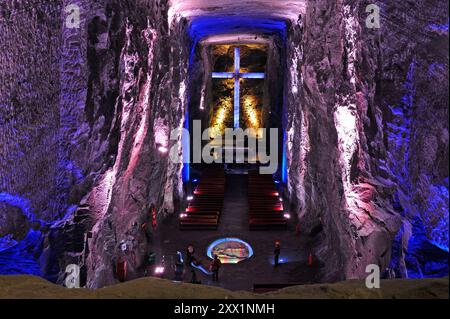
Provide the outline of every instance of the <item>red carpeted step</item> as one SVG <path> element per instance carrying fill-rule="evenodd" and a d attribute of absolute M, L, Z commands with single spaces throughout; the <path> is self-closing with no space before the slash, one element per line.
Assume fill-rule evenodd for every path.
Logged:
<path fill-rule="evenodd" d="M 211 169 L 205 171 L 193 193 L 193 197 L 190 201 L 184 213 L 180 215 L 179 225 L 180 229 L 200 230 L 217 229 L 220 215 L 222 210 L 225 190 L 225 175 L 223 170 L 217 170 Z"/>
<path fill-rule="evenodd" d="M 284 229 L 287 225 L 287 221 L 284 215 L 284 210 L 283 205 L 279 198 L 279 193 L 271 175 L 260 175 L 255 172 L 249 172 L 248 181 L 248 195 L 249 217 L 249 226 L 251 230 L 257 230 Z"/>
<path fill-rule="evenodd" d="M 220 212 L 218 211 L 208 210 L 204 209 L 206 210 L 189 211 L 191 212 L 185 213 L 185 215 L 190 216 L 197 216 L 201 215 L 210 216 L 220 216 Z"/>

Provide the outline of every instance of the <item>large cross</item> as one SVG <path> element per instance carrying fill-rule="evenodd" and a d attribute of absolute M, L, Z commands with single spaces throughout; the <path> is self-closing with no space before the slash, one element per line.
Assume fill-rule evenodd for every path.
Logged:
<path fill-rule="evenodd" d="M 212 78 L 225 79 L 229 79 L 234 78 L 234 128 L 239 128 L 240 104 L 240 81 L 239 83 L 240 78 L 263 79 L 264 77 L 264 73 L 240 73 L 240 49 L 237 47 L 235 47 L 234 52 L 234 73 L 228 72 L 212 72 Z"/>

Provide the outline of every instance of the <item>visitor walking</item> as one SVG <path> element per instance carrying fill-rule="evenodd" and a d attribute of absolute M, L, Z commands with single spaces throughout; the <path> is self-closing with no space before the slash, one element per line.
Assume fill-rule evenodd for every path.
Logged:
<path fill-rule="evenodd" d="M 117 270 L 117 277 L 121 283 L 125 282 L 127 279 L 127 261 L 121 257 L 119 257 L 119 259 L 117 261 L 116 272 Z"/>
<path fill-rule="evenodd" d="M 190 283 L 195 284 L 202 284 L 200 283 L 202 282 L 197 280 L 197 276 L 195 270 L 191 270 L 191 279 Z"/>
<path fill-rule="evenodd" d="M 214 258 L 210 266 L 210 270 L 212 273 L 213 281 L 218 282 L 219 280 L 219 271 L 221 266 L 221 262 L 217 255 L 214 255 Z"/>
<path fill-rule="evenodd" d="M 195 250 L 192 244 L 189 244 L 186 250 L 186 263 L 189 267 L 193 261 L 195 260 L 194 256 Z"/>
<path fill-rule="evenodd" d="M 181 253 L 177 252 L 177 260 L 175 264 L 175 281 L 182 281 L 183 278 L 184 266 L 182 258 Z"/>
<path fill-rule="evenodd" d="M 281 251 L 281 246 L 280 241 L 276 241 L 275 243 L 274 256 L 274 265 L 275 267 L 279 265 L 279 258 Z"/>

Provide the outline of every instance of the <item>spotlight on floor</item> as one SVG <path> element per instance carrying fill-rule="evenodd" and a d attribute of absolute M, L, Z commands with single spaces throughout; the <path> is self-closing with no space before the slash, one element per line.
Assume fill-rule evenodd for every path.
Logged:
<path fill-rule="evenodd" d="M 159 266 L 155 268 L 155 274 L 160 275 L 164 273 L 165 268 L 161 266 Z"/>
<path fill-rule="evenodd" d="M 288 213 L 286 213 L 283 215 L 285 219 L 290 219 L 291 217 L 292 216 Z"/>

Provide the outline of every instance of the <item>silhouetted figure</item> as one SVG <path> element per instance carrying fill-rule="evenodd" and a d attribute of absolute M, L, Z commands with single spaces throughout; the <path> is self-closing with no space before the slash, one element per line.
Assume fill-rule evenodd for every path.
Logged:
<path fill-rule="evenodd" d="M 186 263 L 187 265 L 191 265 L 191 263 L 195 260 L 194 256 L 195 250 L 192 244 L 189 244 L 186 250 Z"/>
<path fill-rule="evenodd" d="M 308 257 L 308 266 L 311 267 L 313 266 L 313 261 L 314 263 L 313 256 L 312 252 L 311 251 Z"/>
<path fill-rule="evenodd" d="M 177 261 L 175 264 L 175 281 L 182 281 L 183 279 L 183 277 L 184 265 L 182 261 L 181 254 L 177 252 Z"/>
<path fill-rule="evenodd" d="M 274 257 L 274 266 L 278 266 L 279 264 L 279 258 L 281 251 L 281 246 L 279 241 L 277 241 L 275 242 Z"/>
<path fill-rule="evenodd" d="M 120 257 L 117 262 L 117 267 L 116 265 L 117 272 L 117 276 L 120 282 L 125 282 L 127 278 L 127 261 Z"/>
<path fill-rule="evenodd" d="M 191 279 L 190 283 L 195 284 L 201 284 L 201 281 L 198 281 L 197 278 L 195 270 L 192 270 L 191 273 Z"/>
<path fill-rule="evenodd" d="M 212 273 L 213 281 L 219 282 L 219 271 L 221 266 L 221 262 L 217 255 L 214 255 L 214 258 L 210 266 L 210 270 Z"/>

